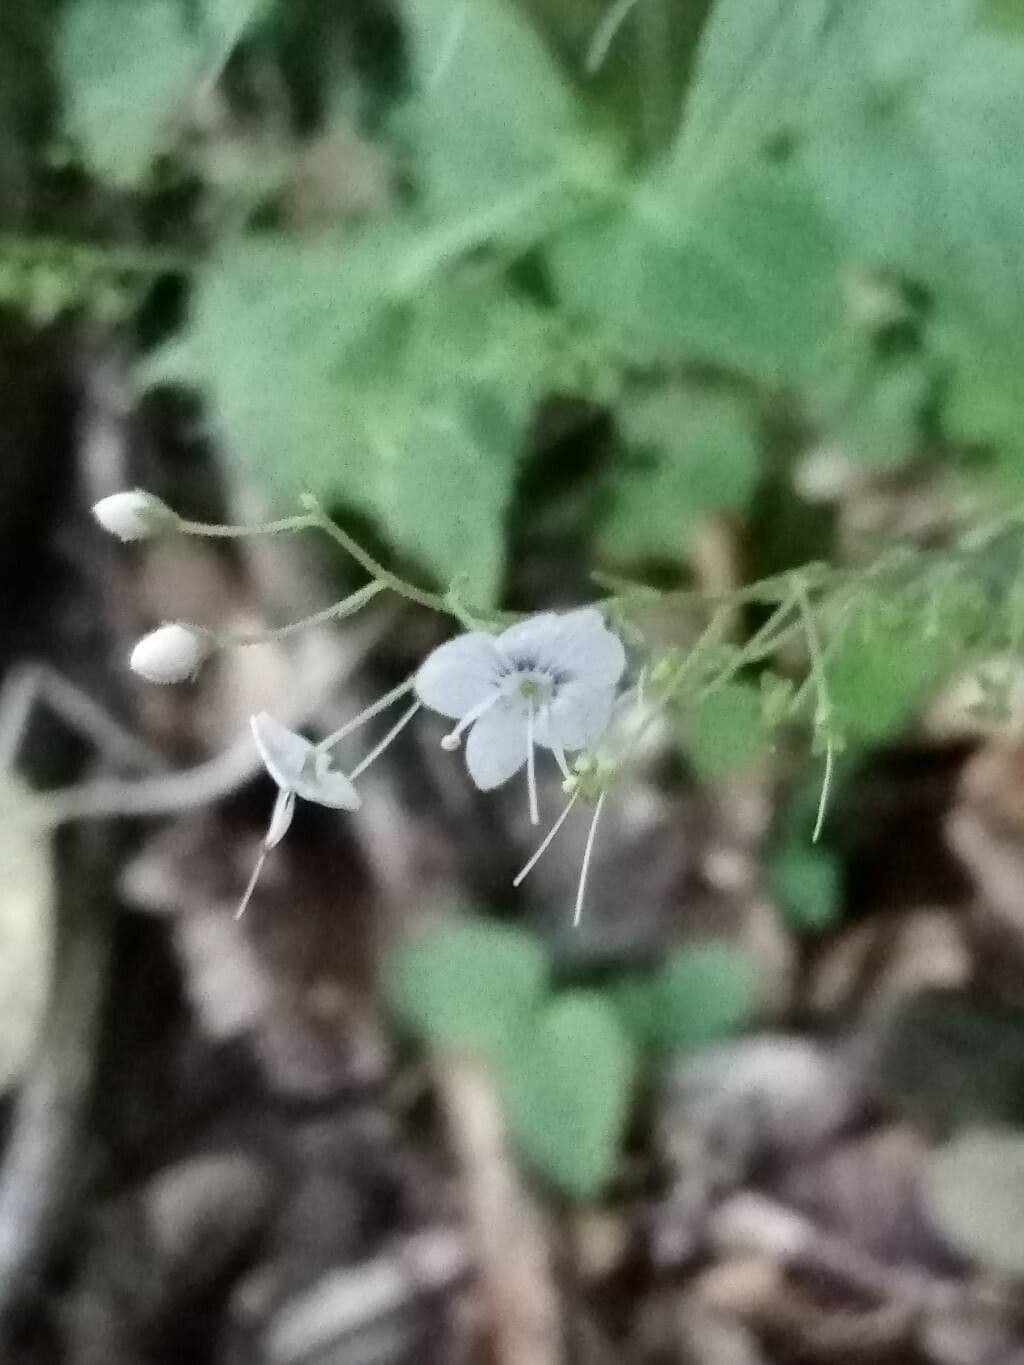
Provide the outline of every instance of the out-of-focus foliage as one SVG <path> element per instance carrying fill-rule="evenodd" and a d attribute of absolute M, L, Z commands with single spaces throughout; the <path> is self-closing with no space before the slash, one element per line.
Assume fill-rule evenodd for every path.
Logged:
<path fill-rule="evenodd" d="M 600 1193 L 614 1177 L 640 1071 L 666 1051 L 718 1040 L 747 1021 L 754 1007 L 757 983 L 750 958 L 730 945 L 709 943 L 676 950 L 660 966 L 642 975 L 624 973 L 591 990 L 575 984 L 553 990 L 543 949 L 527 934 L 485 921 L 471 919 L 435 929 L 399 949 L 387 964 L 386 981 L 393 1010 L 405 1025 L 436 1047 L 489 1059 L 499 1080 L 509 1127 L 524 1156 L 554 1184 L 571 1195 L 587 1199 Z"/>
<path fill-rule="evenodd" d="M 1 201 L 0 300 L 42 325 L 75 313 L 127 328 L 153 279 L 175 278 L 180 305 L 149 317 L 138 382 L 194 388 L 225 451 L 289 501 L 305 489 L 362 518 L 410 569 L 485 611 L 506 593 L 509 544 L 562 528 L 593 568 L 674 587 L 685 579 L 713 526 L 739 528 L 740 571 L 786 573 L 836 553 L 835 519 L 804 502 L 797 468 L 811 447 L 836 454 L 848 480 L 925 476 L 956 509 L 1013 494 L 1024 482 L 1024 236 L 1024 26 L 1009 0 L 638 0 L 630 7 L 577 0 L 365 0 L 358 6 L 276 0 L 13 0 L 0 22 L 11 33 L 0 157 L 19 193 Z M 789 587 L 755 602 L 789 612 L 764 648 L 752 649 L 742 613 L 689 673 L 675 717 L 694 770 L 713 779 L 787 752 L 788 726 L 812 722 L 822 755 L 884 739 L 906 724 L 963 653 L 1020 644 L 1008 610 L 1020 556 L 970 557 L 956 548 L 940 559 L 829 581 L 812 602 L 820 641 L 812 641 Z M 544 418 L 565 398 L 606 419 L 607 438 L 569 475 Z M 827 899 L 825 863 L 801 854 L 779 864 L 794 900 Z M 974 513 L 949 516 L 949 545 Z M 784 691 L 813 653 L 812 678 Z M 964 612 L 966 579 L 981 602 Z"/>

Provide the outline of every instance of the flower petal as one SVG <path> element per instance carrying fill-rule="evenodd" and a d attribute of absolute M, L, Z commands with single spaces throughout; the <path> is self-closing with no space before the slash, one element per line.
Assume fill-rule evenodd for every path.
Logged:
<path fill-rule="evenodd" d="M 557 638 L 559 627 L 559 616 L 552 611 L 534 615 L 506 629 L 496 640 L 497 647 L 506 664 L 517 664 L 529 667 L 548 668 L 555 664 L 552 647 Z"/>
<path fill-rule="evenodd" d="M 610 722 L 614 701 L 614 687 L 596 687 L 581 683 L 570 683 L 562 686 L 552 704 L 541 711 L 536 729 L 536 742 L 548 748 L 559 747 L 567 751 L 593 748 L 603 736 Z"/>
<path fill-rule="evenodd" d="M 585 683 L 597 686 L 613 686 L 618 683 L 625 669 L 626 660 L 624 648 L 618 636 L 608 629 L 600 612 L 593 608 L 583 608 L 561 616 L 554 648 L 557 652 L 557 663 L 559 668 L 574 675 Z"/>
<path fill-rule="evenodd" d="M 300 779 L 313 746 L 302 736 L 290 730 L 264 711 L 250 718 L 251 729 L 262 760 L 274 781 L 283 789 L 293 789 Z"/>
<path fill-rule="evenodd" d="M 502 703 L 487 712 L 472 727 L 466 747 L 466 760 L 470 774 L 479 789 L 490 790 L 501 785 L 514 775 L 526 761 L 527 756 L 525 720 L 518 710 Z"/>
<path fill-rule="evenodd" d="M 458 719 L 474 707 L 481 704 L 498 686 L 503 663 L 494 637 L 484 632 L 469 632 L 441 645 L 430 654 L 418 670 L 415 681 L 415 693 L 424 705 L 452 719 Z"/>
<path fill-rule="evenodd" d="M 296 800 L 294 791 L 281 787 L 276 797 L 269 824 L 263 843 L 265 850 L 269 851 L 279 844 L 289 829 L 293 818 Z"/>
<path fill-rule="evenodd" d="M 362 805 L 361 798 L 348 776 L 334 766 L 331 757 L 326 751 L 320 750 L 316 754 L 313 772 L 303 774 L 294 784 L 295 793 L 304 799 L 331 809 L 356 810 Z"/>

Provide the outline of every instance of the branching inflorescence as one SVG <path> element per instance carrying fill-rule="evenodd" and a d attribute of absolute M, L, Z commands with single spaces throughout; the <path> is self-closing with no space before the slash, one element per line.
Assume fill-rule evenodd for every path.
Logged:
<path fill-rule="evenodd" d="M 513 884 L 518 886 L 538 862 L 580 801 L 592 806 L 574 909 L 574 924 L 580 919 L 601 814 L 613 779 L 629 763 L 650 723 L 681 701 L 703 705 L 743 674 L 793 644 L 802 644 L 809 671 L 798 688 L 784 682 L 766 699 L 765 712 L 810 720 L 826 765 L 814 836 L 820 834 L 837 749 L 843 738 L 837 731 L 819 615 L 827 610 L 832 626 L 856 616 L 869 580 L 886 568 L 893 583 L 903 583 L 908 565 L 906 555 L 856 577 L 817 564 L 754 584 L 707 604 L 707 624 L 688 652 L 667 651 L 653 658 L 639 658 L 633 681 L 619 628 L 649 591 L 622 584 L 600 604 L 519 617 L 474 610 L 453 592 L 438 594 L 402 579 L 371 556 L 309 496 L 296 515 L 250 527 L 185 521 L 153 495 L 137 490 L 112 495 L 95 505 L 94 514 L 104 528 L 128 543 L 162 535 L 234 537 L 320 531 L 344 548 L 370 579 L 346 598 L 282 628 L 223 636 L 206 627 L 186 622 L 167 622 L 137 641 L 129 666 L 149 682 L 168 684 L 191 680 L 217 649 L 279 639 L 311 625 L 352 615 L 386 592 L 455 619 L 464 632 L 434 649 L 413 674 L 317 743 L 289 729 L 265 712 L 251 718 L 256 749 L 279 790 L 258 858 L 237 913 L 245 910 L 267 857 L 288 832 L 298 798 L 339 810 L 355 811 L 362 804 L 356 782 L 424 707 L 455 722 L 440 744 L 448 752 L 463 748 L 470 779 L 484 792 L 500 787 L 524 770 L 530 823 L 541 823 L 536 767 L 539 750 L 550 753 L 560 772 L 567 802 Z M 394 724 L 348 773 L 338 767 L 334 752 L 342 740 L 402 700 L 406 704 Z M 768 607 L 763 624 L 743 644 L 731 641 L 738 606 Z"/>

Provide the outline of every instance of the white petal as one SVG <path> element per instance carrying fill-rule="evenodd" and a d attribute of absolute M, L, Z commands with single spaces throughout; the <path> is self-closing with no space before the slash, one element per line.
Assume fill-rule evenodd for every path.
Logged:
<path fill-rule="evenodd" d="M 484 701 L 498 686 L 503 662 L 494 637 L 483 632 L 470 632 L 443 644 L 433 651 L 420 667 L 415 680 L 416 695 L 428 707 L 452 719 L 459 719 L 467 712 Z"/>
<path fill-rule="evenodd" d="M 323 750 L 316 753 L 314 773 L 304 773 L 296 782 L 294 788 L 297 794 L 304 799 L 332 809 L 356 810 L 361 806 L 361 798 L 350 779 L 341 771 L 333 766 L 330 755 Z"/>
<path fill-rule="evenodd" d="M 580 683 L 571 683 L 561 687 L 554 703 L 542 710 L 536 732 L 537 742 L 548 748 L 560 747 L 567 751 L 593 748 L 607 730 L 611 718 L 615 695 L 613 687 L 595 687 Z"/>
<path fill-rule="evenodd" d="M 545 612 L 530 617 L 506 629 L 497 639 L 497 647 L 506 662 L 523 662 L 531 666 L 548 667 L 553 663 L 552 646 L 557 638 L 560 617 L 555 613 Z"/>
<path fill-rule="evenodd" d="M 295 793 L 282 787 L 278 792 L 272 812 L 271 819 L 263 843 L 267 851 L 277 846 L 286 834 L 292 822 L 296 801 Z"/>
<path fill-rule="evenodd" d="M 523 717 L 518 710 L 501 704 L 486 713 L 473 725 L 466 747 L 466 760 L 470 774 L 479 789 L 490 790 L 501 785 L 514 775 L 526 761 L 526 725 Z"/>
<path fill-rule="evenodd" d="M 270 775 L 279 786 L 286 789 L 294 789 L 300 780 L 313 747 L 304 737 L 290 730 L 264 711 L 251 718 L 250 722 L 254 738 L 261 757 Z"/>
<path fill-rule="evenodd" d="M 565 615 L 561 618 L 554 648 L 557 653 L 557 663 L 560 668 L 571 673 L 587 684 L 610 686 L 616 685 L 624 672 L 626 661 L 624 648 L 618 636 L 608 629 L 600 613 L 595 608 L 584 608 Z"/>

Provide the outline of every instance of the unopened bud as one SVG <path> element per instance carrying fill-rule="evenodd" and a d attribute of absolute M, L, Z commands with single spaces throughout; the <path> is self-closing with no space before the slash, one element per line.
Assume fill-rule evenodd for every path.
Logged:
<path fill-rule="evenodd" d="M 140 541 L 175 529 L 180 521 L 177 514 L 158 498 L 140 489 L 112 494 L 96 503 L 92 508 L 93 514 L 102 527 L 125 542 Z"/>
<path fill-rule="evenodd" d="M 130 666 L 133 671 L 152 683 L 169 684 L 193 678 L 211 651 L 212 643 L 210 638 L 191 627 L 175 623 L 162 626 L 139 640 L 130 656 Z"/>

